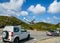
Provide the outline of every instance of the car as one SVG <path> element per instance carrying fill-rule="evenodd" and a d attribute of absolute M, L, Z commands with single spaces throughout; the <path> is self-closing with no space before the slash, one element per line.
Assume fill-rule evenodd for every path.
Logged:
<path fill-rule="evenodd" d="M 21 26 L 5 26 L 2 33 L 2 39 L 4 43 L 8 42 L 11 43 L 9 42 L 14 43 L 19 43 L 19 40 L 25 39 L 29 39 L 30 37 L 30 33 L 26 30 L 24 30 L 26 29 Z"/>
<path fill-rule="evenodd" d="M 49 36 L 59 36 L 60 34 L 60 32 L 56 30 L 50 30 L 45 33 Z"/>

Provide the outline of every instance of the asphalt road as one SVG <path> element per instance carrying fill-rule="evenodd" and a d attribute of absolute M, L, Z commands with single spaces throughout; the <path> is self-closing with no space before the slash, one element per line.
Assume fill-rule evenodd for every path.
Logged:
<path fill-rule="evenodd" d="M 51 38 L 51 36 L 47 36 L 46 33 L 47 32 L 41 31 L 35 31 L 29 30 L 30 34 L 31 34 L 31 38 L 28 40 L 24 39 L 26 40 L 21 40 L 20 43 L 35 43 L 37 41 L 46 39 Z M 3 43 L 1 39 L 1 32 L 3 31 L 0 31 L 0 43 Z"/>
<path fill-rule="evenodd" d="M 37 43 L 60 43 L 60 36 L 58 37 L 54 37 L 49 39 L 36 42 Z"/>

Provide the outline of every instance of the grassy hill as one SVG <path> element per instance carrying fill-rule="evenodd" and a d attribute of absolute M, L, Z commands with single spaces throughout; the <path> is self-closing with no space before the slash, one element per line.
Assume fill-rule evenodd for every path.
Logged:
<path fill-rule="evenodd" d="M 27 28 L 28 24 L 27 24 L 19 19 L 15 17 L 9 16 L 0 16 L 0 27 L 3 27 L 9 25 L 21 25 Z"/>
<path fill-rule="evenodd" d="M 32 24 L 28 24 L 15 17 L 9 16 L 0 16 L 0 27 L 3 27 L 9 25 L 19 25 L 23 26 L 27 29 L 30 29 L 35 30 L 33 29 L 40 30 L 46 30 L 51 29 L 55 29 L 59 27 L 60 27 L 60 23 L 56 24 L 57 25 L 53 24 L 52 24 L 41 22 L 31 25 Z"/>
<path fill-rule="evenodd" d="M 42 22 L 38 22 L 40 23 L 37 23 L 31 26 L 33 28 L 39 30 L 49 30 L 49 29 L 53 30 L 59 27 L 58 25 L 52 24 Z"/>

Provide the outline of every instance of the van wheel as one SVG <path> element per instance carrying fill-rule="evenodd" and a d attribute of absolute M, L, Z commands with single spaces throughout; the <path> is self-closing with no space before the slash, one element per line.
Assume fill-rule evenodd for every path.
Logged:
<path fill-rule="evenodd" d="M 14 41 L 14 43 L 19 43 L 19 39 L 17 37 Z"/>
<path fill-rule="evenodd" d="M 8 31 L 3 31 L 2 36 L 3 39 L 7 39 L 9 35 Z"/>
<path fill-rule="evenodd" d="M 30 39 L 30 33 L 27 38 L 28 39 Z"/>

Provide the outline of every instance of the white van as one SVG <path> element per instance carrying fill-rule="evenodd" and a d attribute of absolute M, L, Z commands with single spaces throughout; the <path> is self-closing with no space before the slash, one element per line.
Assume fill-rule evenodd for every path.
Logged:
<path fill-rule="evenodd" d="M 29 39 L 30 37 L 30 33 L 26 31 L 28 30 L 26 30 L 20 26 L 5 26 L 5 28 L 3 30 L 2 34 L 2 38 L 3 42 L 8 42 L 19 43 L 19 40 L 25 39 L 25 38 Z"/>

